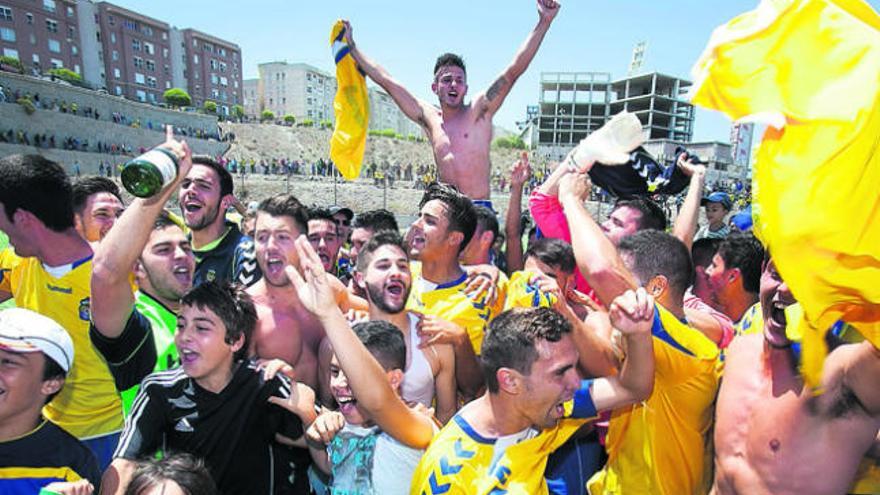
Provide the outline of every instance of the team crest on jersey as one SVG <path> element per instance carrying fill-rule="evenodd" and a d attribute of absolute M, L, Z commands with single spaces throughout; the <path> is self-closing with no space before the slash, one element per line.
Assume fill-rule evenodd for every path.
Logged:
<path fill-rule="evenodd" d="M 90 298 L 88 297 L 81 300 L 79 306 L 79 318 L 84 321 L 90 321 Z"/>
<path fill-rule="evenodd" d="M 206 275 L 206 281 L 210 282 L 215 280 L 216 278 L 216 271 L 212 269 L 208 271 Z"/>

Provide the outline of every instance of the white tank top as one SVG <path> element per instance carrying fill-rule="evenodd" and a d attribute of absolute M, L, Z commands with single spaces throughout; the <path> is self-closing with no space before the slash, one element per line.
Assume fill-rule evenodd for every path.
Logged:
<path fill-rule="evenodd" d="M 418 348 L 421 340 L 417 333 L 418 317 L 409 313 L 410 330 L 407 351 L 407 364 L 401 388 L 402 398 L 408 402 L 418 402 L 428 407 L 432 407 L 435 394 L 435 388 L 433 371 L 430 364 L 424 354 L 425 350 Z M 437 352 L 432 346 L 430 352 Z"/>

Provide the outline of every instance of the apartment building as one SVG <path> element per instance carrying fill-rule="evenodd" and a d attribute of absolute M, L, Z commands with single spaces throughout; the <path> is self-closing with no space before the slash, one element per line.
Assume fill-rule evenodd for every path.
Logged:
<path fill-rule="evenodd" d="M 54 68 L 67 68 L 79 74 L 83 72 L 82 49 L 79 33 L 79 14 L 76 0 L 0 0 L 0 55 L 17 59 L 22 63 L 26 74 L 40 74 Z"/>

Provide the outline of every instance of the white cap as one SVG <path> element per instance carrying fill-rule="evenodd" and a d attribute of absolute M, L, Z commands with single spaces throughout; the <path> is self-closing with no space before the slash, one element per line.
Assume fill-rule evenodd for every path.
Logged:
<path fill-rule="evenodd" d="M 14 353 L 42 352 L 57 363 L 65 373 L 69 372 L 73 362 L 74 352 L 73 342 L 67 331 L 52 319 L 30 310 L 21 308 L 11 308 L 0 311 L 0 349 Z"/>

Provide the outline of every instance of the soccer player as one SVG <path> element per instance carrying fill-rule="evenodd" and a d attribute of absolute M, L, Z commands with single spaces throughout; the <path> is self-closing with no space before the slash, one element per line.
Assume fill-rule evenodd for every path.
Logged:
<path fill-rule="evenodd" d="M 0 229 L 7 234 L 14 251 L 7 249 L 0 256 L 0 293 L 15 298 L 17 307 L 30 309 L 53 319 L 68 331 L 74 343 L 76 363 L 71 369 L 64 388 L 43 410 L 45 417 L 81 440 L 93 450 L 102 469 L 109 463 L 123 424 L 121 402 L 110 371 L 89 340 L 90 287 L 93 253 L 89 243 L 75 230 L 71 185 L 63 167 L 38 155 L 13 155 L 0 160 Z"/>
<path fill-rule="evenodd" d="M 364 55 L 354 41 L 351 27 L 346 21 L 345 40 L 355 61 L 362 70 L 391 96 L 405 115 L 422 127 L 431 143 L 440 181 L 454 185 L 470 198 L 483 201 L 490 207 L 490 171 L 489 149 L 492 136 L 492 118 L 501 106 L 516 81 L 529 66 L 559 9 L 559 4 L 553 0 L 537 0 L 539 20 L 515 56 L 512 62 L 484 93 L 480 93 L 470 104 L 464 101 L 468 89 L 465 65 L 459 56 L 447 53 L 438 58 L 434 68 L 432 92 L 438 96 L 439 108 L 417 98 L 395 80 L 380 66 Z"/>

